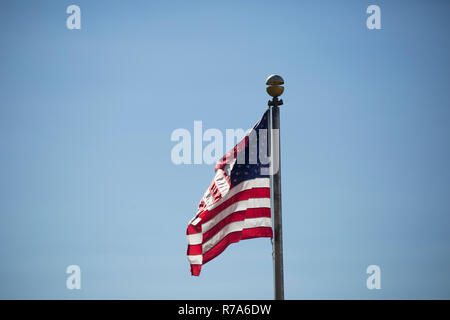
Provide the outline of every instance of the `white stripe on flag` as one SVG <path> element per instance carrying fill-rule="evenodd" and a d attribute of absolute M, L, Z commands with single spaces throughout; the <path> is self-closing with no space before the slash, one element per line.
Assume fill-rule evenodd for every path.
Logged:
<path fill-rule="evenodd" d="M 203 260 L 203 256 L 201 255 L 188 255 L 187 257 L 189 262 L 191 263 L 189 264 L 202 264 Z"/>
<path fill-rule="evenodd" d="M 244 224 L 244 229 L 247 229 L 259 227 L 272 227 L 272 222 L 271 218 L 265 217 L 261 217 L 263 218 L 253 218 L 245 219 Z"/>
<path fill-rule="evenodd" d="M 209 188 L 208 189 L 205 193 L 202 199 L 203 199 L 206 205 L 206 207 L 213 205 L 213 198 L 211 194 L 210 193 Z"/>
<path fill-rule="evenodd" d="M 225 178 L 223 170 L 219 169 L 219 171 L 218 169 L 214 178 L 215 183 L 220 192 L 222 197 L 225 196 L 228 192 L 230 188 L 230 186 L 226 179 Z"/>
<path fill-rule="evenodd" d="M 187 235 L 187 241 L 189 245 L 194 245 L 201 244 L 202 242 L 203 237 L 202 233 L 195 233 L 197 234 L 193 234 Z"/>

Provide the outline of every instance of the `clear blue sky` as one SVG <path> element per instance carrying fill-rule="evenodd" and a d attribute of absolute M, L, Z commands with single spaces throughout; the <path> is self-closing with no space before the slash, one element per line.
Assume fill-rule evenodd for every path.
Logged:
<path fill-rule="evenodd" d="M 280 73 L 286 82 L 282 115 L 282 170 L 286 298 L 296 299 L 450 298 L 450 38 L 449 1 L 172 1 L 13 1 L 0 2 L 0 59 L 0 298 L 53 298 L 64 299 L 121 298 L 156 299 L 273 298 L 273 281 L 270 240 L 262 238 L 231 245 L 222 255 L 205 265 L 199 279 L 190 276 L 187 258 L 185 230 L 213 176 L 213 165 L 174 165 L 170 160 L 172 130 L 180 127 L 192 131 L 194 120 L 203 120 L 203 128 L 250 128 L 264 112 L 268 98 L 264 82 L 270 73 Z M 66 290 L 66 266 L 74 264 L 82 267 L 82 290 Z M 81 30 L 66 29 L 66 9 L 71 3 L 81 6 Z M 372 4 L 380 5 L 382 30 L 366 29 L 366 8 Z M 381 290 L 366 289 L 366 267 L 372 264 L 381 266 Z"/>

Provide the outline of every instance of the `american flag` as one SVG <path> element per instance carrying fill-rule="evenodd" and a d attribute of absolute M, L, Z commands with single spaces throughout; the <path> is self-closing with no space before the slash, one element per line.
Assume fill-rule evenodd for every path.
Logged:
<path fill-rule="evenodd" d="M 270 191 L 269 164 L 261 155 L 267 156 L 268 146 L 267 139 L 268 119 L 269 111 L 266 111 L 263 116 L 258 122 L 235 147 L 220 159 L 215 166 L 215 176 L 200 202 L 197 213 L 187 226 L 187 240 L 188 244 L 187 255 L 191 268 L 191 275 L 199 276 L 202 265 L 213 259 L 221 253 L 231 244 L 241 240 L 262 237 L 273 237 L 270 204 Z"/>

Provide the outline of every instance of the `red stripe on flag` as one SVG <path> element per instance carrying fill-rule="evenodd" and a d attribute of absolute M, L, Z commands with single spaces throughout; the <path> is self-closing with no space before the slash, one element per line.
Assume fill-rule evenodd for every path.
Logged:
<path fill-rule="evenodd" d="M 198 224 L 195 226 L 191 224 L 189 224 L 187 230 L 187 235 L 199 233 L 201 233 L 201 226 L 202 225 Z"/>
<path fill-rule="evenodd" d="M 199 276 L 201 269 L 202 265 L 196 264 L 192 264 L 191 267 L 191 272 L 192 276 Z"/>
<path fill-rule="evenodd" d="M 256 227 L 258 228 L 254 228 L 244 229 L 242 232 L 242 240 L 251 239 L 251 238 L 268 237 L 273 238 L 273 232 L 271 227 Z"/>
<path fill-rule="evenodd" d="M 196 245 L 188 245 L 187 254 L 188 255 L 201 255 L 202 253 L 202 244 L 198 244 Z"/>

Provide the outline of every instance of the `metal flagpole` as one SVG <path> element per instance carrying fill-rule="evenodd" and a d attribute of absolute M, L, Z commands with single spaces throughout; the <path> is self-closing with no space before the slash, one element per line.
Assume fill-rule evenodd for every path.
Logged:
<path fill-rule="evenodd" d="M 283 93 L 284 89 L 283 85 L 284 81 L 280 75 L 271 75 L 266 81 L 267 88 L 266 89 L 267 93 L 272 96 L 272 100 L 269 100 L 268 104 L 272 111 L 271 117 L 272 119 L 272 130 L 271 149 L 270 153 L 271 157 L 271 166 L 272 170 L 271 175 L 273 183 L 273 190 L 272 194 L 273 198 L 273 220 L 274 242 L 274 294 L 276 300 L 284 300 L 284 286 L 283 263 L 282 225 L 281 185 L 281 165 L 280 142 L 280 127 L 279 106 L 283 104 L 283 100 L 277 98 Z"/>
<path fill-rule="evenodd" d="M 271 155 L 272 150 L 272 146 L 271 142 L 272 138 L 271 133 L 271 109 L 269 105 L 268 107 L 267 120 L 267 133 L 268 153 L 268 157 L 270 161 L 269 168 L 269 177 L 270 183 L 269 181 L 270 191 L 270 203 L 271 213 L 273 210 L 273 184 L 272 163 L 272 153 Z M 272 252 L 273 268 L 275 267 L 274 263 L 275 255 L 274 240 L 272 237 L 271 242 L 272 248 Z M 273 214 L 271 214 L 272 220 L 272 225 L 274 225 L 273 220 Z M 275 284 L 274 282 L 274 286 L 275 288 Z M 274 279 L 275 281 L 275 276 Z"/>

